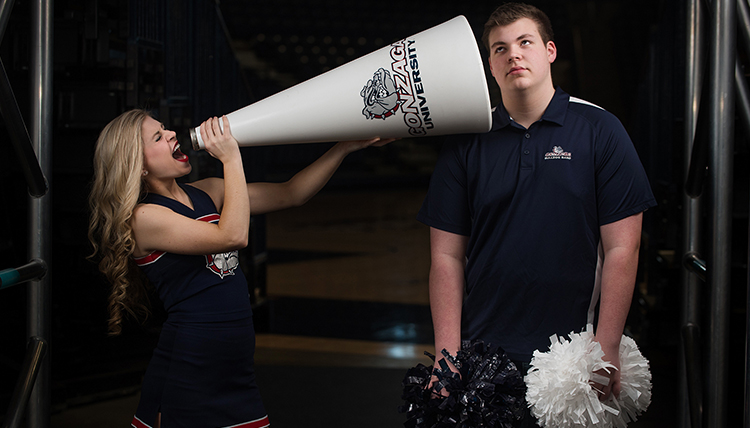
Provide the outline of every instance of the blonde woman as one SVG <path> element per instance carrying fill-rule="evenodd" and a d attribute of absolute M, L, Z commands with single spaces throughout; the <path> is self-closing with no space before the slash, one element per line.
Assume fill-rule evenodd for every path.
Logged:
<path fill-rule="evenodd" d="M 192 170 L 187 156 L 181 152 L 175 134 L 143 110 L 133 110 L 120 115 L 104 128 L 97 142 L 94 161 L 94 182 L 90 198 L 92 214 L 88 235 L 100 260 L 99 267 L 113 286 L 108 306 L 110 334 L 119 334 L 126 313 L 139 318 L 146 313 L 144 276 L 156 290 L 168 314 L 143 382 L 140 402 L 132 423 L 132 427 L 227 427 L 260 428 L 270 425 L 254 380 L 253 357 L 255 344 L 251 310 L 246 281 L 238 265 L 237 251 L 248 244 L 250 212 L 261 214 L 303 204 L 322 188 L 349 153 L 370 146 L 381 146 L 391 141 L 378 139 L 338 143 L 315 162 L 284 183 L 246 183 L 239 147 L 224 116 L 223 133 L 217 117 L 201 123 L 200 132 L 208 152 L 223 164 L 223 178 L 209 178 L 188 184 L 178 184 L 176 180 Z"/>

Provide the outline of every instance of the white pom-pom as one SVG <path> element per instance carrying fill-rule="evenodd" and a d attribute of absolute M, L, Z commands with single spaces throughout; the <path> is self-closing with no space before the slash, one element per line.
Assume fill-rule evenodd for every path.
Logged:
<path fill-rule="evenodd" d="M 571 427 L 624 428 L 649 406 L 651 399 L 651 375 L 648 361 L 643 357 L 633 339 L 623 335 L 620 345 L 621 390 L 619 399 L 612 395 L 603 403 L 598 398 L 597 391 L 592 388 L 591 382 L 601 380 L 595 372 L 602 369 L 608 372 L 615 369 L 613 365 L 603 360 L 604 354 L 599 343 L 594 340 L 593 327 L 589 325 L 581 334 L 570 333 L 569 340 L 554 335 L 550 338 L 551 344 L 547 352 L 535 351 L 525 380 L 527 387 L 526 398 L 531 411 L 542 427 Z"/>

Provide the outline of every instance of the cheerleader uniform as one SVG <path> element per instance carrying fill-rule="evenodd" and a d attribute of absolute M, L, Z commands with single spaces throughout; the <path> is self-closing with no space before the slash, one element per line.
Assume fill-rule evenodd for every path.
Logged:
<path fill-rule="evenodd" d="M 200 427 L 264 428 L 270 425 L 255 382 L 254 359 L 255 341 L 251 307 L 246 280 L 239 266 L 237 251 L 210 255 L 181 255 L 157 251 L 135 260 L 156 289 L 168 314 L 144 378 L 139 405 L 131 425 L 135 428 L 150 428 L 155 426 L 157 414 L 161 412 L 161 428 Z M 192 186 L 180 184 L 194 205 L 194 210 L 175 200 L 157 194 L 148 194 L 143 202 L 165 206 L 180 214 L 196 220 L 218 223 L 220 217 L 211 198 L 203 191 Z"/>

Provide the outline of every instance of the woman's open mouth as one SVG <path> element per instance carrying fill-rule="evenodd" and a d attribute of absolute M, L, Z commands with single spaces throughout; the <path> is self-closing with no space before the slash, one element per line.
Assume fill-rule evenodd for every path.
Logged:
<path fill-rule="evenodd" d="M 174 148 L 172 153 L 172 157 L 177 160 L 183 162 L 187 162 L 188 160 L 188 156 L 183 153 L 180 149 L 180 145 L 176 144 Z"/>

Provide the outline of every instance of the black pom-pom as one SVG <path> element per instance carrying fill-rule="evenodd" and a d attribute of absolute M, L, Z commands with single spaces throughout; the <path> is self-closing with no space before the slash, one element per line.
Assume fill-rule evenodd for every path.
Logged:
<path fill-rule="evenodd" d="M 419 365 L 408 370 L 402 383 L 404 405 L 399 407 L 399 411 L 407 414 L 405 428 L 511 428 L 523 418 L 525 387 L 522 375 L 501 348 L 485 344 L 481 341 L 464 341 L 461 349 L 454 358 L 444 349 L 442 353 L 448 361 L 456 367 L 458 373 L 451 371 L 445 361 L 441 360 L 438 367 Z M 428 388 L 433 373 L 437 380 Z M 434 361 L 436 357 L 426 352 L 424 353 Z"/>

